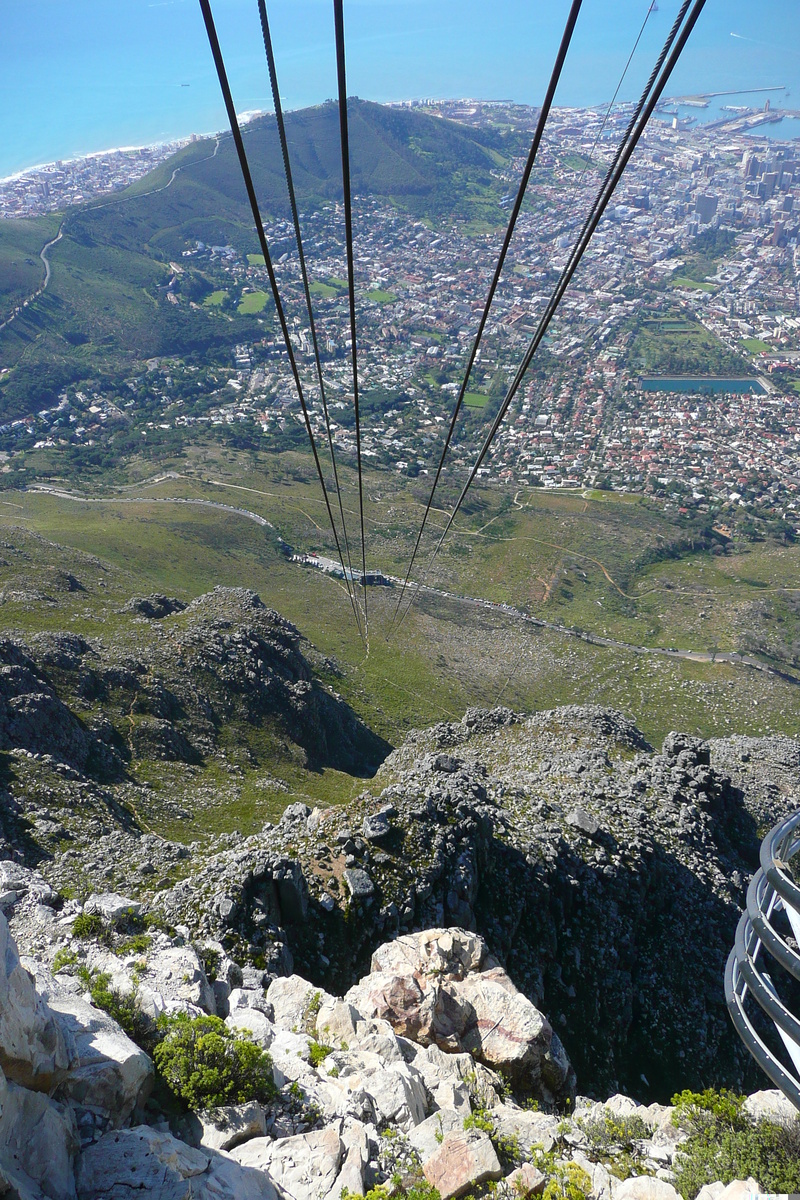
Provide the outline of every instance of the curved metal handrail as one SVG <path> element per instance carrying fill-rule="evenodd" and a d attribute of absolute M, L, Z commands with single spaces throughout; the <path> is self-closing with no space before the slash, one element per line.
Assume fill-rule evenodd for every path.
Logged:
<path fill-rule="evenodd" d="M 765 967 L 770 959 L 795 979 L 800 980 L 800 955 L 773 926 L 773 914 L 784 911 L 796 940 L 800 943 L 800 887 L 787 875 L 787 864 L 800 850 L 800 816 L 800 811 L 775 827 L 762 842 L 759 868 L 752 880 L 747 892 L 747 907 L 738 924 L 735 943 L 727 962 L 725 974 L 726 1003 L 735 1028 L 752 1056 L 774 1084 L 800 1109 L 800 1019 L 786 1006 Z M 785 1048 L 789 1063 L 783 1062 L 763 1040 L 747 1013 L 746 1003 L 749 996 L 773 1024 Z"/>

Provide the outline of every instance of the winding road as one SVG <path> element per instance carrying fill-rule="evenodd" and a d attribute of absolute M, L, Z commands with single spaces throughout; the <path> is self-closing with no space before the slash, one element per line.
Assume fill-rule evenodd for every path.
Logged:
<path fill-rule="evenodd" d="M 13 309 L 9 315 L 0 324 L 0 332 L 11 324 L 26 308 L 43 294 L 51 280 L 52 270 L 48 255 L 49 250 L 61 240 L 65 233 L 68 216 L 64 216 L 56 236 L 45 243 L 38 255 L 45 267 L 44 279 L 39 288 Z M 113 197 L 98 203 L 79 208 L 78 213 L 93 211 L 115 204 L 121 204 L 165 191 L 171 186 L 181 171 L 216 157 L 220 145 L 221 135 L 217 134 L 213 153 L 179 166 L 174 169 L 168 182 L 160 187 L 130 196 Z"/>

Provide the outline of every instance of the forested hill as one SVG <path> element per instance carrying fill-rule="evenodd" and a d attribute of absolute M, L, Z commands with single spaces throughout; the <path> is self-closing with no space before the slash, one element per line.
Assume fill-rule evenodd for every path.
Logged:
<path fill-rule="evenodd" d="M 151 356 L 213 351 L 250 338 L 256 317 L 233 313 L 231 320 L 219 321 L 201 302 L 217 284 L 186 274 L 181 304 L 168 303 L 169 265 L 198 239 L 210 245 L 233 245 L 240 256 L 258 251 L 257 239 L 230 133 L 192 143 L 123 193 L 67 213 L 61 240 L 49 250 L 53 272 L 49 287 L 0 333 L 0 364 L 20 367 L 0 384 L 0 406 L 8 418 L 47 408 L 63 386 L 103 370 L 114 373 Z M 498 200 L 508 184 L 490 174 L 493 168 L 507 163 L 520 135 L 491 129 L 474 129 L 414 111 L 390 108 L 355 99 L 349 102 L 353 188 L 356 195 L 369 195 L 398 204 L 425 218 L 476 218 L 493 223 L 503 219 Z M 342 197 L 338 107 L 332 102 L 286 116 L 293 172 L 301 210 L 309 211 Z M 53 215 L 36 220 L 0 222 L 0 320 L 41 284 L 38 253 L 59 227 Z M 275 120 L 265 116 L 245 126 L 244 138 L 264 218 L 289 216 L 288 199 Z M 21 274 L 10 268 L 16 262 L 29 264 Z"/>

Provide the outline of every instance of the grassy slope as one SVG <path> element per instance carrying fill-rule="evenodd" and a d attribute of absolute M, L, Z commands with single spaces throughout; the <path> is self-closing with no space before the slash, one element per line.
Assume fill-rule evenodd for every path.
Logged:
<path fill-rule="evenodd" d="M 0 221 L 0 321 L 4 320 L 14 306 L 32 294 L 43 282 L 44 268 L 38 255 L 45 243 L 56 235 L 61 218 L 57 213 L 34 219 Z"/>
<path fill-rule="evenodd" d="M 375 729 L 395 744 L 411 726 L 460 717 L 467 706 L 501 702 L 529 710 L 561 703 L 603 703 L 627 710 L 655 743 L 672 727 L 709 735 L 729 733 L 800 733 L 797 687 L 770 676 L 720 663 L 690 663 L 602 648 L 458 602 L 424 597 L 387 641 L 397 593 L 379 588 L 370 593 L 371 636 L 368 656 L 355 633 L 347 597 L 337 581 L 285 561 L 275 548 L 274 534 L 238 515 L 162 501 L 180 495 L 241 505 L 270 518 L 283 536 L 298 548 L 331 551 L 321 505 L 301 455 L 261 463 L 219 453 L 211 460 L 194 460 L 192 477 L 137 488 L 137 502 L 87 505 L 39 494 L 6 493 L 0 508 L 0 522 L 97 555 L 114 568 L 102 593 L 62 597 L 58 607 L 7 599 L 2 608 L 5 628 L 62 628 L 106 638 L 117 607 L 129 595 L 157 589 L 188 598 L 221 583 L 255 588 L 265 601 L 297 624 L 323 654 L 336 657 L 344 673 L 329 680 Z M 794 600 L 800 548 L 761 544 L 724 558 L 698 553 L 635 570 L 630 567 L 632 553 L 663 541 L 671 531 L 667 518 L 639 504 L 537 493 L 519 495 L 520 508 L 498 513 L 498 496 L 486 493 L 487 511 L 466 521 L 436 566 L 437 581 L 455 590 L 528 605 L 534 614 L 636 643 L 707 649 L 709 627 L 721 649 L 736 648 L 745 629 L 790 640 L 799 629 Z M 198 815 L 196 830 L 251 826 L 299 792 L 326 803 L 357 793 L 365 784 L 330 771 L 312 776 L 295 763 L 275 759 L 274 774 L 289 783 L 290 793 L 265 794 L 261 782 L 249 773 L 220 790 L 211 764 L 200 776 L 220 801 Z M 368 528 L 372 561 L 396 571 L 409 553 L 409 527 L 419 503 L 402 480 L 368 479 Z M 198 768 L 146 767 L 166 799 L 149 814 L 161 830 L 173 830 L 167 798 L 186 784 L 183 775 Z M 14 562 L 0 569 L 0 590 L 8 588 Z M 353 481 L 345 470 L 342 482 L 352 500 Z M 198 477 L 226 480 L 226 487 L 214 487 Z"/>

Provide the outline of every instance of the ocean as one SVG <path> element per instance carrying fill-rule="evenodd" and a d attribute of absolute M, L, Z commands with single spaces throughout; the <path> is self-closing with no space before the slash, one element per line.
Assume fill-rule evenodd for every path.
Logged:
<path fill-rule="evenodd" d="M 197 0 L 0 0 L 0 178 L 37 164 L 119 146 L 146 144 L 223 128 L 225 119 Z M 377 101 L 465 96 L 537 104 L 541 100 L 569 5 L 565 0 L 368 0 L 345 0 L 349 92 Z M 793 0 L 709 0 L 667 91 L 674 95 L 783 86 L 791 93 L 770 93 L 772 104 L 800 105 L 800 4 Z M 556 102 L 577 107 L 610 99 L 651 0 L 585 0 Z M 331 0 L 273 0 L 269 5 L 283 100 L 287 108 L 300 108 L 336 94 Z M 216 0 L 214 10 L 239 112 L 271 107 L 255 0 Z M 620 95 L 631 100 L 639 91 L 677 10 L 677 0 L 658 0 Z M 800 121 L 761 129 L 774 137 L 799 134 Z M 694 111 L 704 121 L 717 110 Z M 746 103 L 734 96 L 716 103 Z"/>

